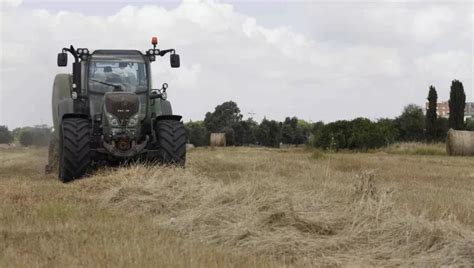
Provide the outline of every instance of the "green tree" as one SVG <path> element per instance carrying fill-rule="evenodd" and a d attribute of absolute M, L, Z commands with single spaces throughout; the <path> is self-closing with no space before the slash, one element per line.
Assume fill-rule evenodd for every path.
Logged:
<path fill-rule="evenodd" d="M 226 129 L 232 128 L 232 126 L 242 120 L 242 115 L 236 103 L 232 101 L 229 101 L 217 106 L 216 105 L 214 112 L 210 112 L 206 113 L 205 117 L 204 122 L 205 127 L 211 132 L 225 132 Z"/>
<path fill-rule="evenodd" d="M 316 147 L 318 147 L 318 142 L 321 138 L 322 134 L 322 131 L 325 125 L 324 126 L 324 122 L 320 121 L 313 123 L 310 126 L 310 131 L 309 142 L 308 140 L 309 145 Z"/>
<path fill-rule="evenodd" d="M 470 131 L 474 131 L 474 119 L 472 116 L 470 119 L 469 117 L 466 121 L 466 130 Z"/>
<path fill-rule="evenodd" d="M 290 118 L 291 117 L 286 117 L 284 122 L 282 123 L 281 132 L 281 142 L 285 144 L 294 144 L 296 133 L 297 119 L 296 117 Z"/>
<path fill-rule="evenodd" d="M 277 121 L 271 120 L 271 121 L 264 118 L 260 124 L 256 132 L 256 137 L 258 144 L 269 147 L 279 147 L 279 144 L 281 140 L 281 123 L 275 122 Z"/>
<path fill-rule="evenodd" d="M 17 132 L 19 137 L 18 138 L 21 145 L 26 146 L 34 145 L 37 146 L 48 146 L 51 135 L 51 128 L 47 126 L 43 125 L 38 125 L 40 126 L 30 127 L 26 127 L 19 129 L 20 130 L 15 129 Z"/>
<path fill-rule="evenodd" d="M 451 86 L 449 105 L 449 111 L 450 109 L 449 118 L 449 127 L 458 130 L 464 129 L 464 111 L 466 103 L 466 98 L 463 86 L 461 82 L 457 80 L 453 80 Z"/>
<path fill-rule="evenodd" d="M 399 139 L 400 135 L 399 130 L 398 131 L 396 120 L 392 119 L 384 118 L 386 119 L 379 119 L 377 122 L 377 126 L 378 130 L 384 138 L 384 145 L 389 145 L 395 142 Z"/>
<path fill-rule="evenodd" d="M 188 142 L 196 146 L 205 146 L 209 145 L 209 133 L 207 129 L 205 128 L 204 123 L 203 121 L 197 121 L 193 122 L 192 121 L 185 123 L 185 129 L 187 134 Z"/>
<path fill-rule="evenodd" d="M 300 120 L 296 117 L 286 117 L 284 122 L 282 123 L 281 130 L 281 142 L 287 144 L 303 144 L 307 142 L 311 127 L 311 125 L 304 120 Z"/>
<path fill-rule="evenodd" d="M 435 141 L 437 137 L 437 133 L 436 133 L 438 128 L 436 124 L 437 122 L 437 98 L 438 98 L 436 90 L 434 86 L 430 86 L 427 101 L 428 99 L 428 108 L 426 114 L 425 129 L 426 127 L 426 137 L 428 142 L 433 142 Z"/>
<path fill-rule="evenodd" d="M 392 143 L 398 139 L 398 132 L 394 120 L 388 119 L 382 119 L 376 122 L 370 120 L 365 118 L 357 118 L 350 121 L 342 120 L 323 125 L 319 123 L 317 132 L 314 131 L 312 145 L 325 149 L 336 150 L 342 149 L 359 150 L 365 151 L 369 149 L 378 148 Z"/>
<path fill-rule="evenodd" d="M 0 144 L 10 144 L 13 140 L 13 136 L 10 131 L 9 131 L 7 126 L 0 126 Z"/>
<path fill-rule="evenodd" d="M 311 134 L 312 126 L 312 124 L 304 120 L 300 119 L 298 119 L 295 137 L 295 144 L 303 144 L 308 143 L 308 140 Z"/>
<path fill-rule="evenodd" d="M 232 146 L 236 145 L 235 142 L 235 132 L 233 128 L 234 127 L 226 127 L 222 129 L 222 132 L 225 133 L 226 142 L 226 146 Z"/>
<path fill-rule="evenodd" d="M 408 104 L 404 109 L 401 115 L 397 119 L 397 124 L 400 134 L 401 140 L 406 141 L 424 141 L 424 133 L 425 117 L 423 111 L 421 107 L 414 104 Z"/>
<path fill-rule="evenodd" d="M 251 118 L 249 118 L 249 119 L 238 122 L 233 125 L 234 135 L 234 139 L 235 145 L 239 146 L 246 145 L 255 144 L 256 142 L 256 131 L 258 127 L 258 123 L 256 122 Z"/>
<path fill-rule="evenodd" d="M 322 126 L 319 136 L 315 142 L 316 146 L 325 149 L 336 150 L 341 149 L 348 148 L 348 140 L 351 134 L 351 129 L 350 122 L 345 120 L 337 120 L 339 121 L 332 122 Z"/>
<path fill-rule="evenodd" d="M 438 117 L 437 120 L 436 127 L 437 125 L 436 135 L 437 133 L 436 140 L 438 141 L 442 141 L 444 142 L 447 136 L 447 133 L 449 129 L 449 123 L 447 118 Z"/>
<path fill-rule="evenodd" d="M 24 130 L 20 133 L 19 140 L 20 144 L 27 147 L 33 145 L 35 137 L 34 138 L 34 133 L 30 130 Z"/>

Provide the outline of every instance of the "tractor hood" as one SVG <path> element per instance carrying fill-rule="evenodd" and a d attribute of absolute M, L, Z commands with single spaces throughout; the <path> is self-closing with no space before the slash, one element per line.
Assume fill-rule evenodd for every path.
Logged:
<path fill-rule="evenodd" d="M 140 102 L 139 98 L 136 94 L 132 93 L 124 92 L 110 92 L 105 94 L 104 98 L 105 100 L 105 109 L 107 113 L 114 115 L 118 119 L 122 121 L 128 119 L 133 116 L 137 114 L 139 111 L 140 106 Z"/>

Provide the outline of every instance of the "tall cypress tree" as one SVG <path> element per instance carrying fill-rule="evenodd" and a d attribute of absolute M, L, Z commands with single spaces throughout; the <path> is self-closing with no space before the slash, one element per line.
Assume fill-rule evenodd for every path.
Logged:
<path fill-rule="evenodd" d="M 463 86 L 461 82 L 457 80 L 453 80 L 452 82 L 450 94 L 449 107 L 450 112 L 449 115 L 449 127 L 458 130 L 464 129 L 464 118 L 465 100 L 466 98 Z"/>
<path fill-rule="evenodd" d="M 425 124 L 427 141 L 432 142 L 436 139 L 437 135 L 437 98 L 438 98 L 436 90 L 434 86 L 430 86 L 427 101 L 428 99 L 428 108 L 426 114 L 426 119 Z"/>

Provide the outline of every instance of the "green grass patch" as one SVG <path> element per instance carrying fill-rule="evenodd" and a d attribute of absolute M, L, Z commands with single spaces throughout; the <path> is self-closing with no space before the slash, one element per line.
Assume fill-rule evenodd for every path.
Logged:
<path fill-rule="evenodd" d="M 313 149 L 312 151 L 311 149 L 311 159 L 318 160 L 324 159 L 326 158 L 326 154 L 321 150 L 317 149 Z"/>
<path fill-rule="evenodd" d="M 382 149 L 381 151 L 392 154 L 413 155 L 446 155 L 446 151 L 444 143 L 429 144 L 419 143 L 397 143 Z"/>

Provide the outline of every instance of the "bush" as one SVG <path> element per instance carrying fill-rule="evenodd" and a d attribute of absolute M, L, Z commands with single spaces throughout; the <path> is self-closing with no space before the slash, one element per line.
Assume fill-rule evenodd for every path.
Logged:
<path fill-rule="evenodd" d="M 402 143 L 396 143 L 389 146 L 383 149 L 383 151 L 389 153 L 393 154 L 416 155 L 446 155 L 446 145 L 443 143 L 435 143 L 427 144 L 416 142 L 406 142 Z"/>
<path fill-rule="evenodd" d="M 51 128 L 49 128 L 45 126 L 38 126 L 34 127 L 26 127 L 19 130 L 19 141 L 21 145 L 26 146 L 32 146 L 30 145 L 39 146 L 47 146 L 49 143 L 50 138 L 51 134 Z"/>
<path fill-rule="evenodd" d="M 279 147 L 279 145 L 281 141 L 281 124 L 276 121 L 272 120 L 271 121 L 264 118 L 256 131 L 256 137 L 258 144 L 269 147 Z"/>
<path fill-rule="evenodd" d="M 474 118 L 469 118 L 466 120 L 466 124 L 465 129 L 469 131 L 474 131 Z"/>
<path fill-rule="evenodd" d="M 258 127 L 258 123 L 254 121 L 250 117 L 250 119 L 236 123 L 232 126 L 234 133 L 234 141 L 235 145 L 240 146 L 245 145 L 256 144 L 257 140 L 256 139 L 256 134 Z"/>
<path fill-rule="evenodd" d="M 8 130 L 8 127 L 4 126 L 0 126 L 0 144 L 9 144 L 13 141 L 13 137 L 12 133 Z"/>
<path fill-rule="evenodd" d="M 321 126 L 314 133 L 312 137 L 312 144 L 317 147 L 328 150 L 350 149 L 351 150 L 367 150 L 381 147 L 393 143 L 398 137 L 398 132 L 393 121 L 388 119 L 379 120 L 378 122 L 373 122 L 365 118 L 358 118 L 351 121 L 341 120 Z"/>
<path fill-rule="evenodd" d="M 437 125 L 436 134 L 436 141 L 440 142 L 444 142 L 446 140 L 448 129 L 449 131 L 449 123 L 447 118 L 437 118 L 437 120 L 436 127 Z"/>
<path fill-rule="evenodd" d="M 424 133 L 425 121 L 425 116 L 422 108 L 414 104 L 410 104 L 405 107 L 401 115 L 396 119 L 399 131 L 400 131 L 400 139 L 403 141 L 425 141 Z"/>
<path fill-rule="evenodd" d="M 191 121 L 187 123 L 186 122 L 185 126 L 188 142 L 196 146 L 208 146 L 209 144 L 209 138 L 210 134 L 209 133 L 205 127 L 203 121 L 199 121 L 193 122 Z"/>

